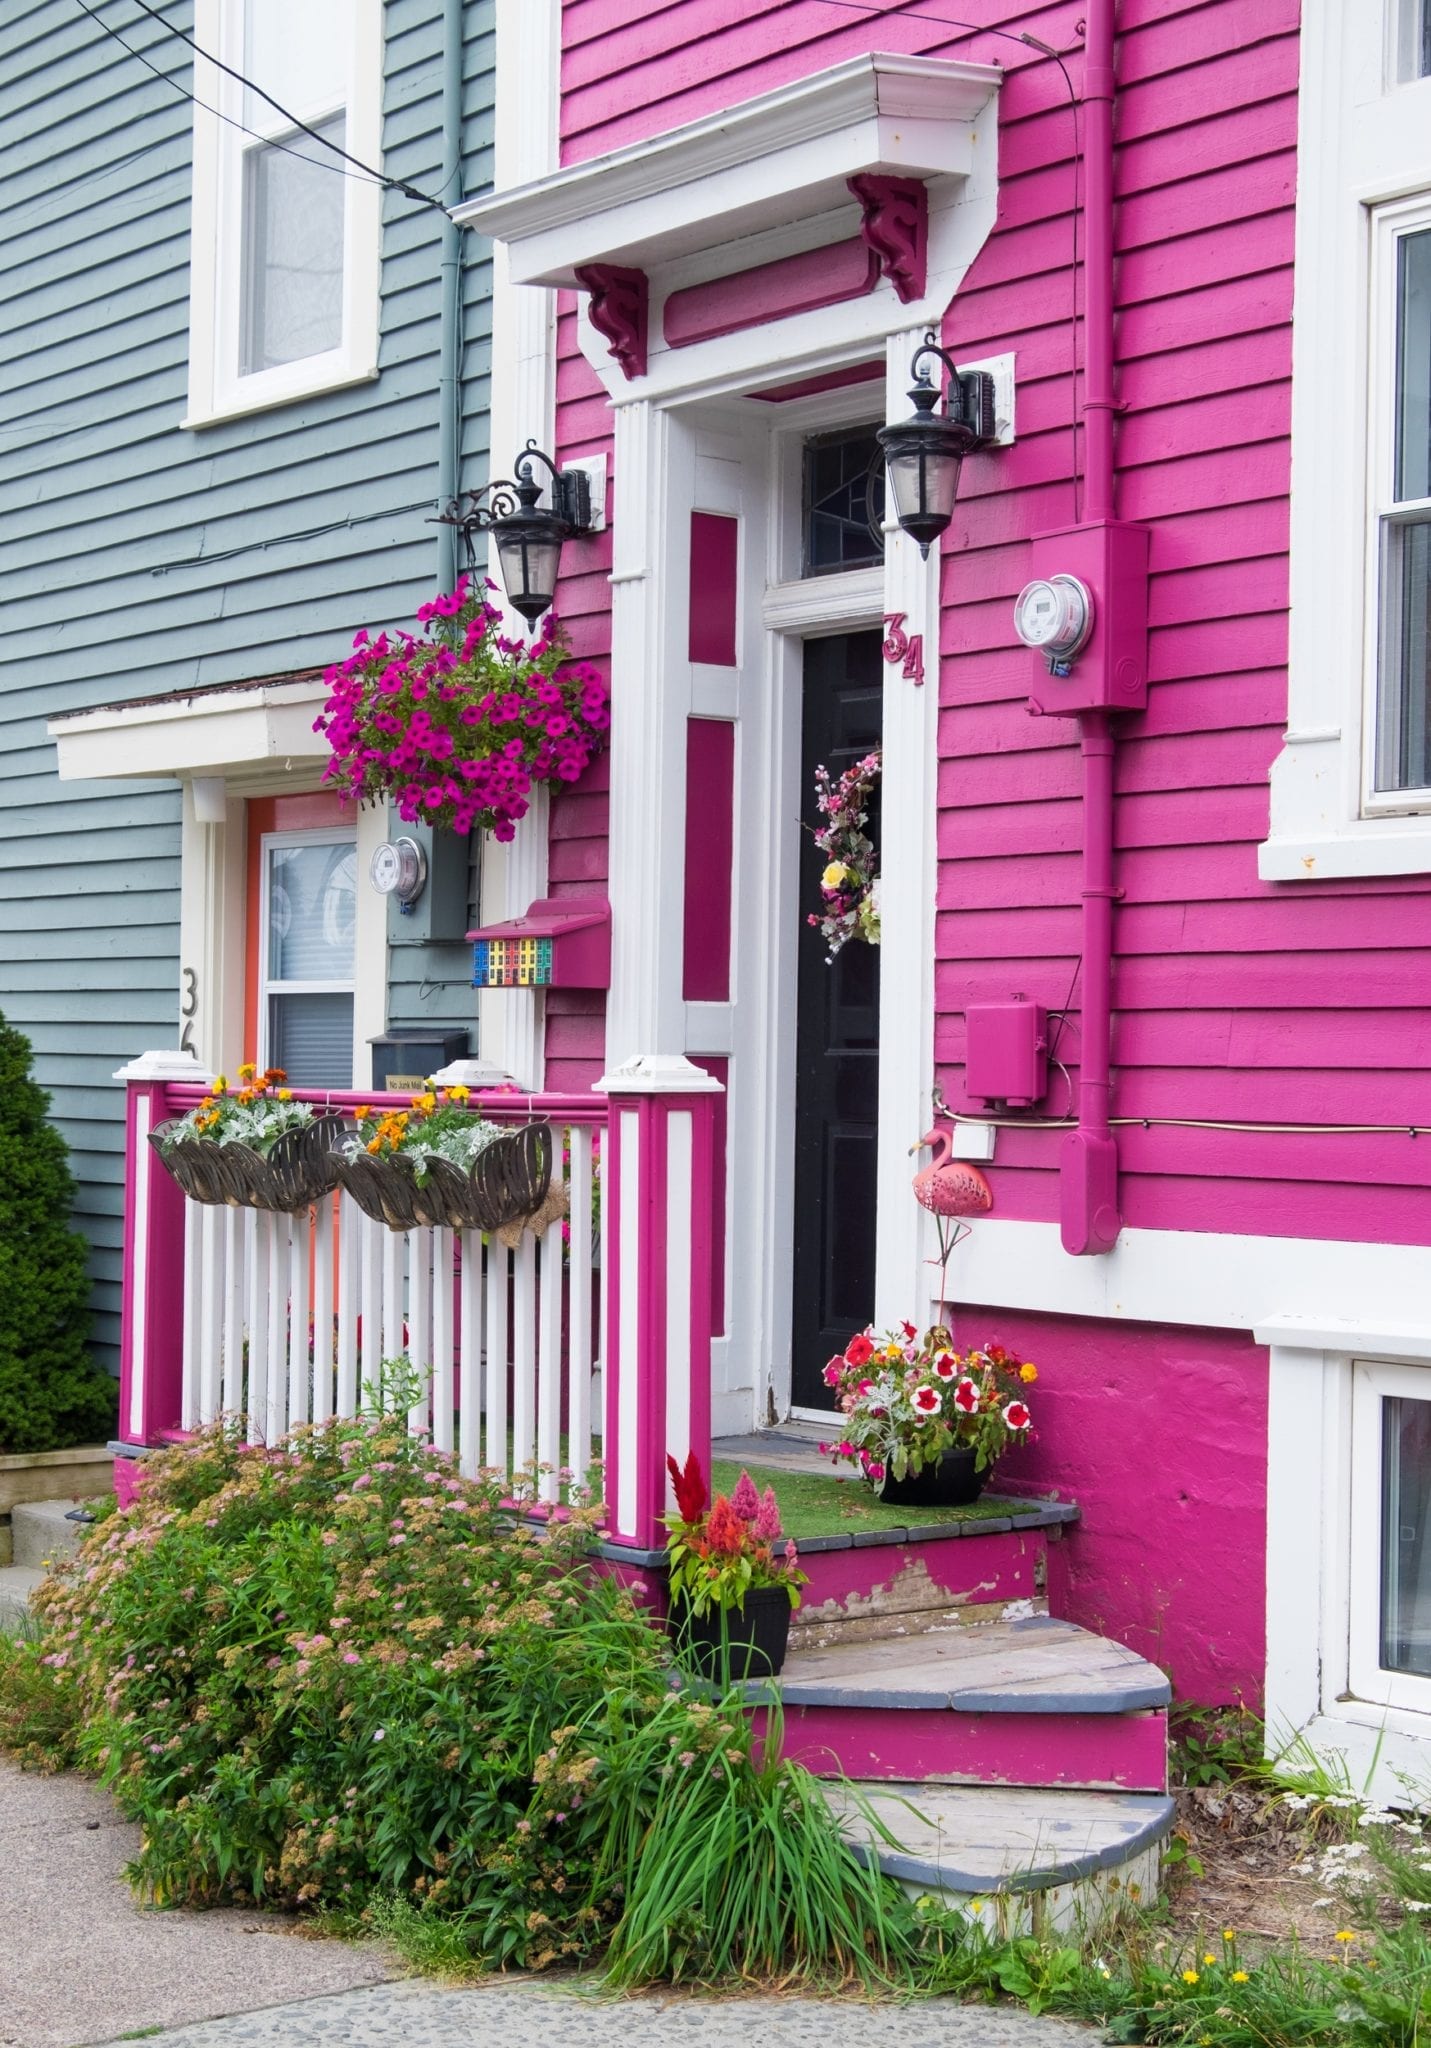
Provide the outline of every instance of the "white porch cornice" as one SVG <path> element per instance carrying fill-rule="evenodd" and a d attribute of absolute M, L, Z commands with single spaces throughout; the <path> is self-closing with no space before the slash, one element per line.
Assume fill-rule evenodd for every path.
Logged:
<path fill-rule="evenodd" d="M 326 740 L 312 729 L 329 687 L 317 677 L 214 688 L 99 707 L 54 719 L 46 729 L 57 744 L 60 780 L 181 779 L 198 775 L 245 777 L 281 769 L 289 763 L 317 769 L 330 757 Z"/>
<path fill-rule="evenodd" d="M 575 286 L 578 266 L 606 263 L 645 269 L 849 203 L 848 178 L 865 172 L 914 178 L 967 177 L 975 167 L 975 124 L 994 99 L 1003 74 L 995 67 L 925 57 L 870 53 L 742 103 L 736 107 L 519 186 L 470 201 L 453 210 L 458 221 L 507 244 L 513 283 Z"/>

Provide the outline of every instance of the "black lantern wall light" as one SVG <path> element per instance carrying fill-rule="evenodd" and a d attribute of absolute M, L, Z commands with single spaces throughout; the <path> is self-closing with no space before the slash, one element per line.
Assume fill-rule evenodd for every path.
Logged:
<path fill-rule="evenodd" d="M 491 534 L 509 604 L 532 626 L 550 608 L 555 592 L 563 541 L 593 532 L 590 479 L 584 470 L 559 471 L 554 461 L 530 439 L 514 464 L 515 480 L 495 480 L 474 493 L 466 493 L 451 502 L 437 520 L 458 527 L 466 541 L 469 569 L 475 566 L 474 536 L 480 532 Z M 534 478 L 533 463 L 543 464 L 550 473 L 550 506 L 540 504 L 544 486 Z"/>
<path fill-rule="evenodd" d="M 994 377 L 985 371 L 959 371 L 949 354 L 939 346 L 931 329 L 911 360 L 913 418 L 881 428 L 876 435 L 885 459 L 893 505 L 900 528 L 918 542 L 922 558 L 951 522 L 964 454 L 997 438 Z M 947 404 L 943 415 L 935 410 L 941 392 L 926 363 L 936 357 L 948 374 Z"/>

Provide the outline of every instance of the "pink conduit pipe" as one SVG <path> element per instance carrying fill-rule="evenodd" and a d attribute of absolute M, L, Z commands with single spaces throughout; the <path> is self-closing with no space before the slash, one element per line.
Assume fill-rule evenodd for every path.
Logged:
<path fill-rule="evenodd" d="M 1120 1228 L 1117 1147 L 1110 1128 L 1113 899 L 1114 723 L 1105 709 L 1080 712 L 1084 825 L 1082 912 L 1082 997 L 1077 1129 L 1064 1140 L 1060 1162 L 1060 1227 L 1064 1249 L 1073 1255 L 1106 1253 L 1116 1243 Z M 1110 520 L 1115 516 L 1113 428 L 1113 194 L 1114 0 L 1089 0 L 1086 16 L 1084 99 L 1085 260 L 1084 273 L 1084 524 Z"/>

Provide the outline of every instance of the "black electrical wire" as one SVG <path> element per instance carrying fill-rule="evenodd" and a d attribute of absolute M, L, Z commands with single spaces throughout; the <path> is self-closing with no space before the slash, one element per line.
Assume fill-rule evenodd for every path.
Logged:
<path fill-rule="evenodd" d="M 409 512 L 427 509 L 433 502 L 431 498 L 373 512 L 358 513 L 303 531 L 269 537 L 221 550 L 156 566 L 150 573 L 156 577 L 175 571 L 201 567 L 291 543 L 313 540 L 357 525 L 401 516 Z"/>
<path fill-rule="evenodd" d="M 241 73 L 206 52 L 191 36 L 171 23 L 144 0 L 134 2 L 164 29 L 189 44 L 196 52 L 263 99 L 291 125 L 349 163 L 362 174 L 356 181 L 374 183 L 451 217 L 443 203 L 399 179 L 390 178 L 355 157 L 292 114 Z M 353 178 L 355 173 L 259 134 L 243 122 L 198 99 L 192 90 L 155 64 L 114 29 L 84 0 L 76 0 L 76 5 L 128 53 L 194 106 L 270 147 L 342 176 Z"/>

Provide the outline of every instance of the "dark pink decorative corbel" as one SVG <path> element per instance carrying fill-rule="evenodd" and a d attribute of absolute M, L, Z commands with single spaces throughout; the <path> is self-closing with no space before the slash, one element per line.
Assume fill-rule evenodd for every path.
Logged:
<path fill-rule="evenodd" d="M 927 280 L 928 198 L 926 186 L 919 180 L 870 174 L 859 174 L 848 179 L 848 187 L 862 208 L 861 237 L 879 260 L 883 274 L 889 279 L 902 304 L 923 297 Z"/>
<path fill-rule="evenodd" d="M 628 380 L 644 375 L 647 367 L 648 281 L 644 271 L 598 263 L 580 267 L 574 272 L 579 285 L 588 292 L 590 322 L 609 344 L 609 351 Z"/>

